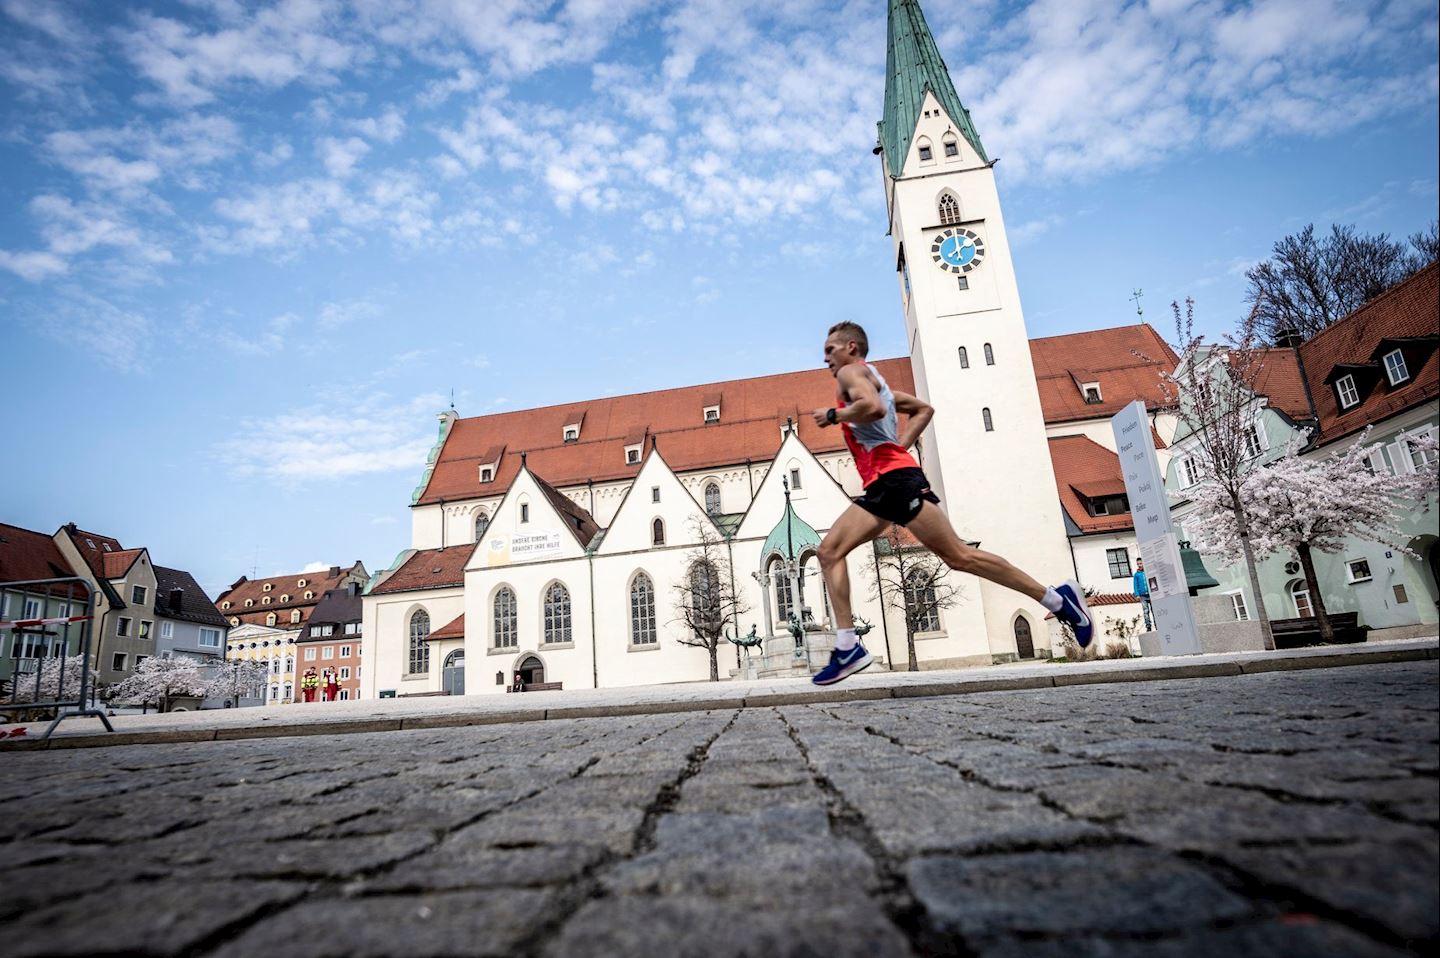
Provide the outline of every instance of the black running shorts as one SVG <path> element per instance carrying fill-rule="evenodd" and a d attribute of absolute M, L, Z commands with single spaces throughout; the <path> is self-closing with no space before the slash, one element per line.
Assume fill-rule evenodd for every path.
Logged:
<path fill-rule="evenodd" d="M 854 500 L 855 504 L 876 516 L 903 526 L 912 521 L 919 513 L 925 500 L 938 505 L 940 501 L 931 488 L 929 482 L 920 468 L 910 467 L 890 471 L 882 474 Z"/>

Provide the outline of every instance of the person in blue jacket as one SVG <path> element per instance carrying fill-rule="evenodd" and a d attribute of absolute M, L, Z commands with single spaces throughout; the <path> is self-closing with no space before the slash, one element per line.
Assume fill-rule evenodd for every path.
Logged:
<path fill-rule="evenodd" d="M 1153 625 L 1151 603 L 1147 578 L 1144 571 L 1144 560 L 1137 558 L 1136 569 L 1133 575 L 1133 584 L 1132 588 L 1133 594 L 1137 596 L 1141 604 L 1144 617 L 1145 631 L 1153 631 Z"/>

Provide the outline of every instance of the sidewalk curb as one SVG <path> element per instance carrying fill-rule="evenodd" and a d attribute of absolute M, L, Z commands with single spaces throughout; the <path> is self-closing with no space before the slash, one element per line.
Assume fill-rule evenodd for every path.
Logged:
<path fill-rule="evenodd" d="M 57 736 L 47 740 L 13 740 L 0 743 L 0 753 L 49 749 L 164 744 L 450 728 L 543 721 L 771 707 L 782 705 L 817 704 L 919 698 L 1103 684 L 1228 677 L 1282 671 L 1320 669 L 1440 659 L 1440 645 L 1422 647 L 1362 649 L 1353 651 L 1239 661 L 1184 663 L 1110 671 L 1062 673 L 1044 676 L 1001 676 L 889 687 L 841 687 L 785 692 L 767 692 L 743 697 L 519 710 L 437 714 L 388 719 L 366 719 L 296 724 L 271 724 L 209 729 L 171 729 Z"/>

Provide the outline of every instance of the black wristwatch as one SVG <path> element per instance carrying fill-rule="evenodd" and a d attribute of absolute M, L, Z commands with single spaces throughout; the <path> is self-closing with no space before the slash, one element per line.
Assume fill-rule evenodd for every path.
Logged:
<path fill-rule="evenodd" d="M 826 413 L 826 421 L 830 424 L 837 424 L 837 411 L 835 407 L 830 407 Z"/>

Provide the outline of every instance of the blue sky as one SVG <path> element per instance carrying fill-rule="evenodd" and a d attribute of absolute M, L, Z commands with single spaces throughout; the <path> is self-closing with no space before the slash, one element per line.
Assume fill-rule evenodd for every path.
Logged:
<path fill-rule="evenodd" d="M 822 329 L 843 317 L 867 324 L 877 356 L 901 353 L 902 331 L 873 142 L 883 94 L 885 3 L 808 0 L 484 0 L 80 2 L 0 0 L 0 347 L 10 463 L 0 484 L 0 520 L 48 531 L 71 519 L 192 572 L 212 592 L 238 577 L 354 561 L 382 569 L 409 541 L 408 499 L 450 391 L 462 416 L 815 366 Z M 1145 317 L 1170 334 L 1168 301 L 1193 294 L 1202 324 L 1215 331 L 1243 312 L 1244 272 L 1280 236 L 1314 220 L 1407 236 L 1437 215 L 1437 19 L 1431 0 L 1255 0 L 1249 3 L 1074 0 L 940 4 L 923 6 L 996 168 L 1031 336 L 1135 322 L 1132 288 L 1144 289 Z"/>

